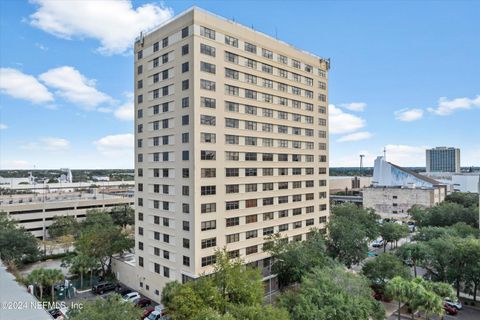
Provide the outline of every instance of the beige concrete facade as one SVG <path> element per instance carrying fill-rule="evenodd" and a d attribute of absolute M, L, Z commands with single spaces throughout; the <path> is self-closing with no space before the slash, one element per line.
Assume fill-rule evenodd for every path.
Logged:
<path fill-rule="evenodd" d="M 404 219 L 408 217 L 408 210 L 414 205 L 425 207 L 431 207 L 445 200 L 446 192 L 446 188 L 443 186 L 433 188 L 418 188 L 396 187 L 379 187 L 363 188 L 363 208 L 371 208 L 384 218 Z"/>
<path fill-rule="evenodd" d="M 261 249 L 267 235 L 278 232 L 292 240 L 304 240 L 311 227 L 324 228 L 328 215 L 328 160 L 327 75 L 329 62 L 241 25 L 194 8 L 139 39 L 135 45 L 136 175 L 136 251 L 138 291 L 158 301 L 163 287 L 168 281 L 184 281 L 212 271 L 215 250 L 225 247 L 231 255 L 262 267 L 268 254 Z"/>
<path fill-rule="evenodd" d="M 334 192 L 344 191 L 348 188 L 348 191 L 354 190 L 358 190 L 362 188 L 369 187 L 372 183 L 372 177 L 364 177 L 342 176 L 330 176 L 329 179 L 329 185 L 330 193 L 336 193 Z"/>

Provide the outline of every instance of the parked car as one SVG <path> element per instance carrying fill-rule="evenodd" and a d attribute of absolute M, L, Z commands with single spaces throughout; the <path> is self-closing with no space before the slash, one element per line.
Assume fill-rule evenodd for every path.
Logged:
<path fill-rule="evenodd" d="M 142 319 L 142 320 L 148 317 L 155 309 L 156 308 L 149 306 L 151 307 L 147 307 L 144 311 L 140 319 Z"/>
<path fill-rule="evenodd" d="M 141 298 L 140 294 L 137 292 L 131 292 L 129 293 L 128 293 L 123 296 L 123 300 L 127 302 L 133 302 Z"/>
<path fill-rule="evenodd" d="M 384 240 L 382 239 L 378 239 L 374 240 L 371 244 L 372 247 L 382 247 L 384 244 Z"/>
<path fill-rule="evenodd" d="M 444 306 L 445 313 L 449 315 L 455 315 L 459 312 L 458 311 L 455 307 L 448 305 L 450 304 L 445 303 Z"/>
<path fill-rule="evenodd" d="M 144 320 L 161 320 L 162 316 L 161 312 L 158 311 L 154 311 L 150 313 L 148 317 L 144 318 Z"/>
<path fill-rule="evenodd" d="M 459 301 L 453 301 L 453 300 L 449 298 L 445 298 L 444 302 L 448 305 L 457 309 L 457 310 L 461 310 L 463 307 L 461 302 Z"/>
<path fill-rule="evenodd" d="M 127 294 L 132 292 L 132 290 L 121 286 L 117 286 L 115 289 L 115 292 L 122 296 L 122 297 Z"/>
<path fill-rule="evenodd" d="M 373 251 L 369 251 L 367 255 L 369 257 L 374 257 L 378 256 L 378 253 L 377 253 Z"/>
<path fill-rule="evenodd" d="M 416 226 L 414 221 L 408 221 L 407 224 L 408 227 L 410 232 L 415 232 L 416 230 Z"/>
<path fill-rule="evenodd" d="M 136 307 L 144 308 L 151 304 L 152 302 L 151 300 L 145 297 L 141 297 L 137 299 L 136 299 L 133 301 Z"/>
<path fill-rule="evenodd" d="M 109 282 L 101 282 L 94 286 L 93 285 L 92 291 L 93 293 L 98 294 L 103 294 L 103 293 L 115 290 L 116 286 L 116 284 Z"/>

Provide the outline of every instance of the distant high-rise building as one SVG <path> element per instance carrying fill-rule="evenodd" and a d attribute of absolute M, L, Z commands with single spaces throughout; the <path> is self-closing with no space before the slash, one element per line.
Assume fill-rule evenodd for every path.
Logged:
<path fill-rule="evenodd" d="M 269 255 L 264 248 L 267 236 L 278 233 L 292 241 L 305 240 L 312 228 L 325 228 L 328 215 L 328 122 L 327 82 L 328 61 L 298 49 L 249 28 L 194 7 L 148 34 L 143 34 L 135 44 L 135 60 L 136 198 L 136 273 L 138 290 L 157 301 L 164 285 L 171 280 L 187 281 L 212 272 L 216 250 L 224 247 L 232 258 L 240 257 L 248 263 L 269 270 Z"/>
<path fill-rule="evenodd" d="M 451 147 L 438 147 L 426 150 L 426 172 L 447 172 L 460 173 L 460 149 Z"/>

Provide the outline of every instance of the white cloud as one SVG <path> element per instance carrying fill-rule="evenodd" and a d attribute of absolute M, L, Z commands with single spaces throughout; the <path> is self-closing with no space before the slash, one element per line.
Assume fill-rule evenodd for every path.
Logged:
<path fill-rule="evenodd" d="M 352 111 L 361 112 L 366 108 L 367 104 L 363 102 L 354 102 L 346 104 L 341 104 L 340 107 L 345 108 Z"/>
<path fill-rule="evenodd" d="M 98 140 L 93 142 L 100 153 L 107 156 L 129 156 L 133 157 L 134 139 L 134 134 L 119 134 L 117 135 L 110 135 L 103 137 Z"/>
<path fill-rule="evenodd" d="M 114 116 L 119 119 L 121 120 L 128 121 L 133 121 L 134 119 L 134 102 L 133 98 L 134 96 L 133 92 L 125 92 L 124 95 L 127 99 L 126 102 L 114 111 Z"/>
<path fill-rule="evenodd" d="M 363 163 L 364 167 L 369 167 L 373 166 L 374 158 L 375 160 L 376 155 L 372 154 L 367 150 L 359 150 L 359 151 L 350 155 L 336 157 L 333 155 L 330 156 L 330 167 L 359 167 L 360 163 L 360 155 L 364 155 Z"/>
<path fill-rule="evenodd" d="M 410 109 L 406 108 L 407 109 L 402 109 L 394 112 L 395 116 L 396 119 L 401 121 L 408 122 L 415 121 L 421 119 L 423 116 L 424 112 L 422 109 L 418 109 L 414 108 Z"/>
<path fill-rule="evenodd" d="M 331 104 L 329 107 L 329 129 L 331 134 L 341 134 L 353 132 L 362 128 L 365 126 L 365 120 L 357 116 L 352 114 L 346 113 L 342 110 L 336 107 L 335 105 Z"/>
<path fill-rule="evenodd" d="M 372 135 L 370 132 L 364 131 L 360 131 L 362 132 L 357 132 L 340 137 L 342 138 L 337 139 L 337 142 L 351 142 L 363 140 L 368 139 L 372 137 Z"/>
<path fill-rule="evenodd" d="M 22 149 L 32 150 L 55 151 L 64 151 L 69 149 L 70 145 L 69 141 L 65 139 L 56 137 L 43 137 L 35 141 L 29 142 L 21 146 Z"/>
<path fill-rule="evenodd" d="M 387 161 L 391 162 L 397 165 L 409 167 L 410 166 L 425 166 L 426 148 L 427 150 L 428 146 L 422 146 L 400 145 L 392 145 L 390 144 L 385 146 L 386 150 L 386 157 Z"/>
<path fill-rule="evenodd" d="M 31 25 L 56 36 L 68 39 L 77 38 L 93 38 L 99 40 L 101 45 L 99 51 L 105 54 L 126 53 L 131 47 L 135 38 L 142 31 L 151 29 L 167 20 L 173 16 L 172 9 L 157 5 L 148 3 L 134 9 L 130 0 L 106 1 L 69 1 L 47 0 L 32 0 L 38 7 L 37 11 L 30 16 Z"/>
<path fill-rule="evenodd" d="M 28 169 L 33 167 L 28 161 L 22 160 L 5 160 L 7 161 L 2 161 L 0 164 L 0 168 L 3 169 Z"/>
<path fill-rule="evenodd" d="M 33 76 L 25 74 L 18 70 L 10 68 L 0 68 L 0 91 L 15 98 L 26 100 L 36 103 L 43 103 L 50 102 L 54 100 L 52 93 L 48 91 L 48 89 Z"/>
<path fill-rule="evenodd" d="M 480 107 L 480 95 L 473 99 L 467 98 L 458 98 L 450 100 L 445 97 L 440 97 L 438 105 L 436 108 L 428 108 L 428 111 L 438 115 L 443 116 L 449 115 L 456 111 L 461 109 L 466 110 L 471 109 L 474 107 Z"/>
<path fill-rule="evenodd" d="M 8 127 L 6 124 L 0 123 L 0 130 L 4 130 L 9 128 Z"/>
<path fill-rule="evenodd" d="M 100 104 L 106 102 L 111 102 L 112 98 L 102 92 L 98 91 L 95 87 L 95 80 L 88 79 L 77 70 L 75 68 L 68 66 L 63 66 L 57 68 L 51 69 L 39 76 L 40 80 L 50 87 L 57 89 L 56 93 L 69 101 L 80 105 L 89 110 L 93 109 Z"/>

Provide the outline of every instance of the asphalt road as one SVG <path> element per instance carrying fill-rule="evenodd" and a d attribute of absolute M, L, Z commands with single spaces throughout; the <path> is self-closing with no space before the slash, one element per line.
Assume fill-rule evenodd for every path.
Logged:
<path fill-rule="evenodd" d="M 464 306 L 462 310 L 458 312 L 459 313 L 455 316 L 445 315 L 443 319 L 448 320 L 479 320 L 480 318 L 480 308 L 475 308 L 468 306 Z M 398 317 L 395 313 L 388 318 L 390 320 L 396 320 L 399 318 Z M 402 314 L 401 319 L 403 320 L 407 320 L 405 319 L 411 320 L 410 315 L 404 315 Z M 430 319 L 434 320 L 438 320 L 442 319 L 442 318 L 436 317 L 430 317 Z"/>

